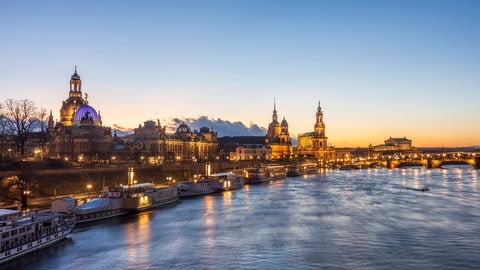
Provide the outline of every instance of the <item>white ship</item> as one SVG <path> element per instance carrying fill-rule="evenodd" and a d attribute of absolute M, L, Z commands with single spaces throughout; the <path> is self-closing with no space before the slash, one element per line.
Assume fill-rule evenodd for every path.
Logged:
<path fill-rule="evenodd" d="M 9 261 L 57 242 L 65 238 L 72 230 L 75 225 L 75 219 L 73 215 L 68 215 L 56 213 L 40 213 L 21 215 L 20 211 L 16 210 L 0 209 L 0 264 Z"/>
<path fill-rule="evenodd" d="M 52 202 L 52 210 L 58 212 L 73 213 L 76 217 L 77 223 L 82 223 L 104 219 L 127 214 L 133 212 L 144 211 L 176 202 L 178 201 L 177 190 L 176 186 L 158 185 L 151 183 L 142 183 L 136 184 L 134 180 L 134 173 L 133 168 L 129 168 L 128 173 L 128 184 L 119 186 L 105 187 L 99 198 L 93 198 L 85 203 L 75 207 L 65 203 L 64 206 L 54 207 L 57 202 Z M 69 198 L 61 198 L 64 200 Z"/>
<path fill-rule="evenodd" d="M 277 180 L 286 178 L 286 168 L 282 165 L 268 165 L 264 166 L 256 167 L 245 170 L 245 184 L 256 184 L 261 183 L 268 182 L 272 180 Z"/>
<path fill-rule="evenodd" d="M 238 189 L 242 188 L 244 184 L 244 180 L 243 176 L 235 174 L 236 173 L 230 172 L 219 172 L 221 173 L 216 173 L 206 176 L 208 180 L 209 179 L 217 183 L 214 186 L 214 190 L 221 192 L 222 191 L 226 191 L 231 190 Z"/>
<path fill-rule="evenodd" d="M 217 191 L 216 189 L 218 186 L 218 182 L 207 179 L 195 179 L 191 181 L 179 182 L 177 186 L 178 192 L 178 196 L 181 198 L 187 197 L 198 196 L 213 193 Z"/>
<path fill-rule="evenodd" d="M 177 186 L 157 185 L 150 183 L 141 183 L 127 186 L 123 186 L 123 195 L 122 199 L 123 205 L 123 209 L 130 211 L 146 211 L 158 207 L 163 206 L 174 203 L 178 201 Z"/>
<path fill-rule="evenodd" d="M 104 219 L 126 214 L 129 212 L 123 208 L 123 201 L 122 194 L 123 192 L 121 187 L 110 187 L 103 190 L 101 197 L 91 199 L 87 202 L 78 206 L 74 207 L 70 212 L 75 214 L 77 223 L 82 223 Z"/>
<path fill-rule="evenodd" d="M 236 174 L 232 172 L 222 172 L 218 173 L 215 173 L 202 176 L 198 178 L 195 178 L 191 181 L 187 181 L 178 183 L 178 193 L 179 197 L 189 197 L 203 195 L 218 192 L 237 189 L 242 188 L 244 184 L 244 180 L 243 176 Z"/>
<path fill-rule="evenodd" d="M 289 177 L 293 177 L 305 175 L 314 174 L 318 174 L 318 165 L 315 163 L 301 163 L 299 164 L 293 164 L 287 167 L 287 176 Z"/>

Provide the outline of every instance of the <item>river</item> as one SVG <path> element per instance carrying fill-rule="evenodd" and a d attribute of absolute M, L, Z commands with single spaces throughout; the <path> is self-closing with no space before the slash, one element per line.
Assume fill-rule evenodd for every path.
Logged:
<path fill-rule="evenodd" d="M 479 170 L 473 170 L 468 166 L 456 166 L 442 169 L 372 169 L 345 171 L 334 170 L 315 175 L 292 178 L 259 185 L 246 186 L 241 190 L 183 200 L 176 205 L 130 216 L 119 217 L 85 225 L 78 225 L 66 240 L 1 266 L 1 269 L 364 269 L 472 269 L 480 266 L 480 213 Z"/>

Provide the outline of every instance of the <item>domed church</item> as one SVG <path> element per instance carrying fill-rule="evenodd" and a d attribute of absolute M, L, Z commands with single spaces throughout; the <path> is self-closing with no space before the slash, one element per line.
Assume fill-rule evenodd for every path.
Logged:
<path fill-rule="evenodd" d="M 109 160 L 111 151 L 112 143 L 111 128 L 102 126 L 100 111 L 89 105 L 88 94 L 82 94 L 82 82 L 77 72 L 77 66 L 74 72 L 70 79 L 68 98 L 63 101 L 60 111 L 60 120 L 55 123 L 52 112 L 50 112 L 48 127 L 50 138 L 48 156 L 55 158 L 60 158 L 73 161 L 90 163 Z"/>

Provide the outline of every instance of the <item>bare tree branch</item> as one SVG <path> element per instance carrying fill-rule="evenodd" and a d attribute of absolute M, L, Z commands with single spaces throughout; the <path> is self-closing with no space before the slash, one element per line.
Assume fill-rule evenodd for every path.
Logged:
<path fill-rule="evenodd" d="M 25 153 L 25 144 L 28 139 L 29 134 L 34 131 L 34 129 L 39 127 L 39 122 L 38 117 L 39 113 L 37 108 L 33 102 L 27 99 L 16 100 L 10 99 L 5 100 L 5 115 L 8 120 L 7 130 L 8 134 L 14 137 L 17 145 L 17 151 L 21 152 L 22 157 Z"/>

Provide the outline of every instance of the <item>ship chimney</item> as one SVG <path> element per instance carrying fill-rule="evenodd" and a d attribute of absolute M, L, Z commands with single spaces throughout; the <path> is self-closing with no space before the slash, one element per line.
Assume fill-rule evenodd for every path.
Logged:
<path fill-rule="evenodd" d="M 131 186 L 134 184 L 134 169 L 135 168 L 131 167 L 129 168 L 128 169 L 128 185 Z"/>

